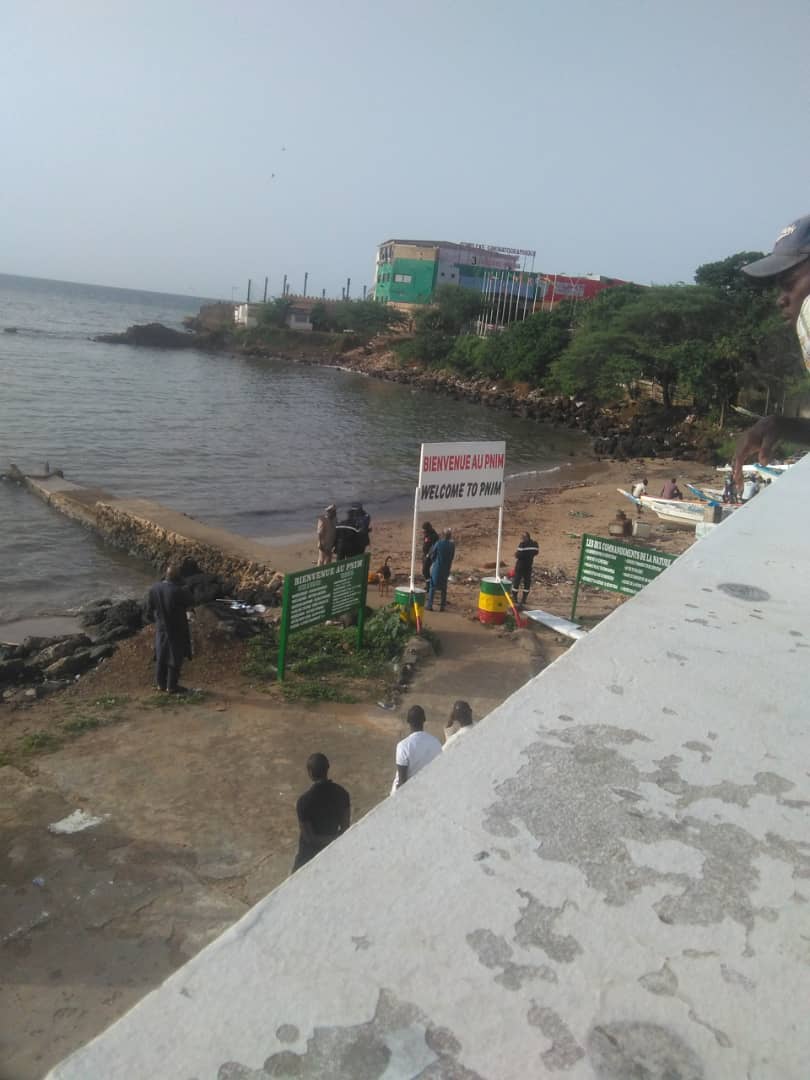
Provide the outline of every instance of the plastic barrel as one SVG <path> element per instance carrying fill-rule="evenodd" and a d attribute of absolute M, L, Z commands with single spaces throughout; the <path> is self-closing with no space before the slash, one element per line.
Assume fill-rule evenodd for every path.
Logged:
<path fill-rule="evenodd" d="M 425 605 L 426 593 L 424 589 L 418 588 L 411 589 L 397 587 L 395 591 L 395 602 L 398 607 L 401 620 L 416 626 L 417 619 L 422 620 Z"/>
<path fill-rule="evenodd" d="M 497 577 L 486 577 L 481 580 L 478 602 L 477 618 L 482 623 L 501 625 L 505 622 L 506 615 L 510 609 L 510 605 L 504 590 L 510 587 L 508 582 L 501 582 Z"/>

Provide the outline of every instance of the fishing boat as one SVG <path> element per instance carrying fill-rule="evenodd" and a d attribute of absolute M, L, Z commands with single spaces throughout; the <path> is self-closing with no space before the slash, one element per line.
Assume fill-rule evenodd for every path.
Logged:
<path fill-rule="evenodd" d="M 699 523 L 703 522 L 707 504 L 699 501 L 679 500 L 671 500 L 643 495 L 637 498 L 623 489 L 619 488 L 619 492 L 635 504 L 645 510 L 652 510 L 662 522 L 673 525 L 692 527 Z M 732 508 L 723 506 L 723 513 L 724 518 Z"/>
<path fill-rule="evenodd" d="M 751 464 L 743 465 L 742 469 L 744 477 L 763 475 L 772 478 L 776 476 L 780 476 L 784 473 L 791 467 L 793 463 L 772 463 L 766 466 L 756 464 Z M 718 473 L 729 474 L 733 472 L 733 465 L 726 465 L 715 468 Z"/>

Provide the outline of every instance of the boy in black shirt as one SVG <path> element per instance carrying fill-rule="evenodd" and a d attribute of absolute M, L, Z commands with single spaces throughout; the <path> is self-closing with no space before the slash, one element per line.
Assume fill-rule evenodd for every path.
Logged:
<path fill-rule="evenodd" d="M 297 799 L 296 807 L 300 830 L 299 845 L 293 868 L 293 873 L 311 859 L 339 835 L 348 829 L 350 822 L 350 798 L 348 792 L 341 786 L 328 779 L 329 761 L 323 753 L 314 753 L 307 759 L 307 771 L 313 783 L 311 788 Z"/>

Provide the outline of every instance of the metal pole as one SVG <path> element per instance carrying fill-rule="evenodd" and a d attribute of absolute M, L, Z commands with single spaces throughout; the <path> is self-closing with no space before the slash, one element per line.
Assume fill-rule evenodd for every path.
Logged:
<path fill-rule="evenodd" d="M 248 280 L 247 293 L 246 301 L 249 305 L 250 301 L 251 289 L 251 283 L 252 285 L 251 279 Z"/>
<path fill-rule="evenodd" d="M 326 288 L 322 289 L 322 300 L 325 300 L 326 298 Z"/>
<path fill-rule="evenodd" d="M 530 289 L 531 285 L 531 278 L 529 277 L 526 282 L 524 298 L 523 319 L 522 321 L 525 321 L 527 317 L 528 299 Z"/>
<path fill-rule="evenodd" d="M 363 301 L 367 300 L 366 299 L 367 293 L 367 285 L 363 284 Z"/>
<path fill-rule="evenodd" d="M 419 500 L 419 487 L 415 487 L 414 504 L 414 508 L 412 532 L 412 543 L 409 590 L 413 593 L 415 586 L 415 572 L 416 554 L 417 532 L 417 523 Z"/>
<path fill-rule="evenodd" d="M 499 583 L 501 582 L 500 567 L 500 560 L 502 541 L 503 515 L 504 509 L 504 501 L 503 498 L 499 507 L 498 526 L 495 576 Z"/>
<path fill-rule="evenodd" d="M 287 277 L 286 272 L 283 277 L 282 297 L 286 297 L 287 291 Z"/>
<path fill-rule="evenodd" d="M 264 286 L 263 303 L 266 303 L 267 299 L 267 295 L 269 280 L 269 276 L 266 276 L 265 279 Z"/>
<path fill-rule="evenodd" d="M 304 276 L 303 295 L 305 299 L 307 295 L 307 287 L 309 274 L 306 271 Z"/>
<path fill-rule="evenodd" d="M 504 305 L 504 298 L 503 289 L 505 272 L 501 271 L 499 277 L 499 289 L 496 316 L 496 322 L 499 326 L 501 323 L 501 318 Z"/>
<path fill-rule="evenodd" d="M 347 280 L 345 292 L 345 299 L 348 301 L 350 298 L 350 292 L 351 280 L 350 276 Z"/>

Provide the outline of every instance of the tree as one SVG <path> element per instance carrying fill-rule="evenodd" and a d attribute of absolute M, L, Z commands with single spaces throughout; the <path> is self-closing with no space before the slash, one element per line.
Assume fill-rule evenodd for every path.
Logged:
<path fill-rule="evenodd" d="M 284 298 L 276 298 L 262 305 L 259 314 L 259 324 L 267 326 L 271 326 L 280 328 L 286 326 L 289 313 L 292 304 L 291 300 Z"/>

